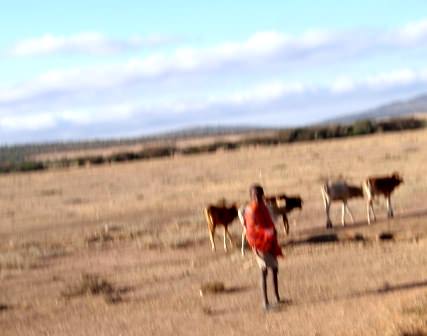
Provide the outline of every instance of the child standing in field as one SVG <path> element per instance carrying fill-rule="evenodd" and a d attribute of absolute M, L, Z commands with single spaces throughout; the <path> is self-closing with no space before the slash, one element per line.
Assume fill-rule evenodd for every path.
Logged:
<path fill-rule="evenodd" d="M 259 185 L 253 185 L 250 189 L 250 204 L 245 208 L 244 215 L 245 225 L 247 230 L 246 233 L 247 240 L 255 255 L 258 264 L 261 270 L 261 287 L 263 303 L 263 307 L 267 310 L 271 307 L 268 300 L 267 291 L 267 280 L 268 268 L 272 271 L 275 298 L 277 303 L 281 303 L 278 287 L 278 262 L 277 257 L 282 255 L 282 251 L 277 240 L 277 236 L 274 224 L 264 200 L 264 193 L 263 188 Z"/>

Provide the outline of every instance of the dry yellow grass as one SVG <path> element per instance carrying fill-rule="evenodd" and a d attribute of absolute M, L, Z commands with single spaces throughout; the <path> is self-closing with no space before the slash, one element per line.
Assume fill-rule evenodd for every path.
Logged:
<path fill-rule="evenodd" d="M 427 183 L 424 166 L 427 161 L 427 130 L 270 147 L 245 148 L 236 151 L 129 163 L 26 174 L 14 174 L 0 177 L 0 307 L 0 327 L 4 335 L 36 335 L 40 334 L 83 335 L 245 334 L 310 335 L 401 335 L 426 328 L 423 300 L 427 300 L 427 241 L 425 234 Z M 250 253 L 242 259 L 237 249 L 228 254 L 223 253 L 220 243 L 216 254 L 210 251 L 206 226 L 202 213 L 203 205 L 225 197 L 229 201 L 245 202 L 249 186 L 252 182 L 260 182 L 268 193 L 284 192 L 301 195 L 304 200 L 303 212 L 290 215 L 292 235 L 287 238 L 282 236 L 286 257 L 280 264 L 280 285 L 282 294 L 291 301 L 279 311 L 265 315 L 260 308 L 257 270 Z M 378 224 L 366 226 L 365 202 L 360 199 L 349 203 L 358 223 L 348 229 L 334 229 L 338 241 L 325 244 L 300 243 L 312 234 L 324 232 L 325 220 L 319 186 L 324 178 L 341 176 L 356 184 L 371 174 L 385 174 L 400 171 L 406 181 L 392 197 L 397 217 L 393 222 L 385 220 L 384 204 L 377 206 Z M 84 296 L 65 300 L 60 294 L 86 273 L 93 273 L 121 288 L 129 288 L 116 305 L 95 296 Z M 200 297 L 200 287 L 209 282 L 223 283 L 227 291 Z M 333 221 L 338 227 L 340 206 L 333 206 Z M 377 239 L 384 231 L 394 234 L 391 242 Z M 237 223 L 231 229 L 237 240 L 240 228 Z"/>

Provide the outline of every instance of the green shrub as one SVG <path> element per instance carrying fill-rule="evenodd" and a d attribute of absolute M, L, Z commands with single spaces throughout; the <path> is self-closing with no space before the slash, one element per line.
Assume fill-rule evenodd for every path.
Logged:
<path fill-rule="evenodd" d="M 353 126 L 351 134 L 355 136 L 360 135 L 370 134 L 376 131 L 376 128 L 373 122 L 369 120 L 362 120 L 354 123 Z"/>
<path fill-rule="evenodd" d="M 103 156 L 99 155 L 95 156 L 90 156 L 86 158 L 87 162 L 88 162 L 93 165 L 98 165 L 103 164 L 107 161 L 106 160 Z"/>
<path fill-rule="evenodd" d="M 23 172 L 36 171 L 43 170 L 46 168 L 43 162 L 35 161 L 27 161 L 16 165 L 15 170 L 16 171 Z"/>

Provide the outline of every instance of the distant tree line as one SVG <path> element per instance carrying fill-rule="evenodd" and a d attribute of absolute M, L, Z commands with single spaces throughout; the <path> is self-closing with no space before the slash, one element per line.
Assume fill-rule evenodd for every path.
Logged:
<path fill-rule="evenodd" d="M 23 172 L 44 170 L 53 168 L 82 167 L 90 165 L 98 165 L 166 157 L 170 157 L 176 155 L 192 155 L 204 153 L 211 153 L 221 150 L 227 151 L 249 146 L 263 146 L 283 144 L 304 141 L 313 141 L 325 139 L 339 138 L 371 134 L 376 133 L 419 129 L 427 126 L 425 121 L 415 118 L 394 118 L 396 119 L 382 120 L 378 121 L 368 120 L 357 121 L 351 124 L 341 124 L 279 130 L 268 136 L 250 136 L 237 141 L 218 141 L 206 144 L 196 145 L 191 145 L 182 148 L 178 147 L 173 144 L 147 148 L 137 151 L 127 151 L 106 155 L 88 155 L 75 158 L 65 158 L 54 160 L 39 161 L 27 160 L 19 155 L 9 153 L 9 157 L 3 155 L 0 161 L 0 173 Z M 99 143 L 90 148 L 104 148 Z M 106 141 L 102 143 L 106 146 L 110 142 Z"/>

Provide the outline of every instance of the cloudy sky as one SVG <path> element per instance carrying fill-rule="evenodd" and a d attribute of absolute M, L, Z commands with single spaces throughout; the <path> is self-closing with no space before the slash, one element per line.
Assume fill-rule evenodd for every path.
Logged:
<path fill-rule="evenodd" d="M 302 125 L 354 112 L 398 99 L 405 99 L 427 91 L 427 2 L 423 0 L 383 0 L 261 1 L 221 0 L 206 2 L 192 0 L 182 1 L 128 1 L 92 0 L 56 1 L 16 0 L 3 3 L 0 14 L 0 144 L 135 136 L 194 126 L 219 125 L 289 126 Z"/>

